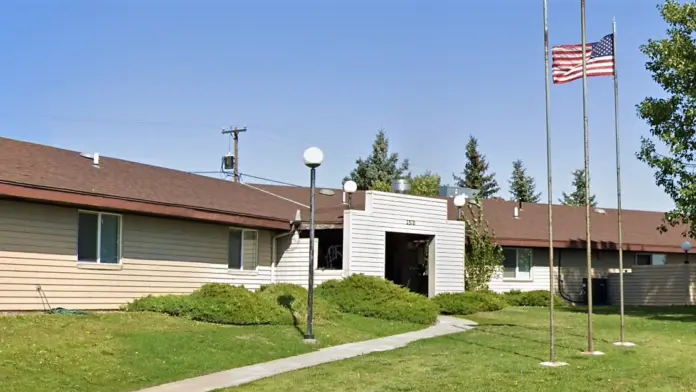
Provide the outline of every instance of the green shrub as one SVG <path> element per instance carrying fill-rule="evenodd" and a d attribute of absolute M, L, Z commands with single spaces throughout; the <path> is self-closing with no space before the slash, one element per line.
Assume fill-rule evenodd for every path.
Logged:
<path fill-rule="evenodd" d="M 514 306 L 549 307 L 550 293 L 548 290 L 541 290 L 525 291 L 513 290 L 503 294 L 505 300 L 509 305 Z M 554 306 L 565 306 L 566 302 L 559 296 L 554 296 Z"/>
<path fill-rule="evenodd" d="M 260 289 L 255 292 L 255 295 L 280 305 L 290 311 L 298 323 L 303 323 L 307 316 L 308 291 L 301 286 L 287 283 L 278 283 L 276 284 L 263 285 Z M 314 318 L 324 320 L 334 320 L 339 319 L 342 315 L 338 307 L 321 298 L 318 298 L 315 294 L 314 303 Z"/>
<path fill-rule="evenodd" d="M 501 310 L 507 305 L 501 296 L 495 293 L 487 291 L 469 291 L 461 293 L 444 293 L 436 296 L 432 299 L 439 307 L 441 313 L 447 315 L 466 315 L 479 312 L 485 312 Z"/>
<path fill-rule="evenodd" d="M 197 290 L 192 293 L 193 296 L 199 296 L 203 298 L 216 299 L 235 299 L 251 297 L 254 294 L 243 286 L 237 286 L 221 283 L 209 283 L 203 285 Z"/>
<path fill-rule="evenodd" d="M 244 288 L 236 288 L 227 284 L 230 288 L 224 288 L 218 284 L 205 285 L 199 290 L 190 295 L 147 296 L 135 300 L 124 307 L 125 311 L 151 311 L 194 320 L 222 324 L 245 325 L 269 324 L 284 325 L 294 325 L 294 320 L 291 313 L 285 308 L 275 302 L 263 297 L 254 295 Z"/>
<path fill-rule="evenodd" d="M 377 277 L 370 277 L 359 274 L 340 280 L 328 280 L 317 287 L 316 292 L 317 296 L 337 305 L 340 310 L 344 312 L 363 316 L 396 321 L 404 321 L 421 324 L 432 324 L 437 320 L 438 310 L 436 305 L 426 297 L 414 293 L 387 280 Z"/>

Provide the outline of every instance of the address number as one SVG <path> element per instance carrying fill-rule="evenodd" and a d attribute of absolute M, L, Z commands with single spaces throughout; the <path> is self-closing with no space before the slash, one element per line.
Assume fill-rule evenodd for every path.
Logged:
<path fill-rule="evenodd" d="M 417 225 L 416 224 L 415 220 L 406 220 L 406 225 L 413 226 Z"/>

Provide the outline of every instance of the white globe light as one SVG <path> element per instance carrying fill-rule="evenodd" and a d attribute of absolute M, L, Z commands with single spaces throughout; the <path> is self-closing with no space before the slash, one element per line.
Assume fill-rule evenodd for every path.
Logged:
<path fill-rule="evenodd" d="M 692 249 L 692 246 L 689 241 L 686 241 L 681 244 L 682 251 L 683 249 L 686 253 L 687 252 Z"/>
<path fill-rule="evenodd" d="M 464 195 L 463 194 L 455 196 L 453 202 L 455 206 L 459 208 L 463 207 L 466 203 L 466 201 L 467 197 Z"/>
<path fill-rule="evenodd" d="M 310 147 L 304 151 L 303 156 L 304 161 L 305 165 L 311 168 L 315 168 L 321 165 L 323 161 L 324 157 L 323 152 L 319 148 L 315 147 Z"/>
<path fill-rule="evenodd" d="M 346 181 L 343 186 L 343 189 L 346 193 L 351 194 L 357 191 L 357 185 L 355 181 L 349 180 L 350 181 Z"/>

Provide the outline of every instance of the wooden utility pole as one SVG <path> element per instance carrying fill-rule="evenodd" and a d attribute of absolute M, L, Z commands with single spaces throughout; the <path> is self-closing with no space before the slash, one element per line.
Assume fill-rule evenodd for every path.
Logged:
<path fill-rule="evenodd" d="M 239 133 L 248 131 L 247 130 L 246 126 L 242 128 L 233 127 L 235 128 L 228 127 L 227 129 L 223 129 L 222 134 L 228 134 L 232 135 L 234 142 L 234 165 L 233 170 L 234 182 L 239 182 Z"/>

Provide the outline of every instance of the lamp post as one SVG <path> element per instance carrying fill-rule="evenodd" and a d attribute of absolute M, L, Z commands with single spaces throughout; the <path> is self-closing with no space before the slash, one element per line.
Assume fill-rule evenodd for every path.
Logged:
<path fill-rule="evenodd" d="M 352 196 L 357 190 L 357 184 L 355 181 L 349 180 L 344 183 L 343 188 L 344 192 L 348 195 L 348 209 L 352 209 Z"/>
<path fill-rule="evenodd" d="M 692 249 L 692 246 L 689 241 L 686 241 L 681 244 L 681 248 L 684 252 L 685 253 L 685 257 L 684 264 L 689 264 L 689 256 L 688 252 Z"/>
<path fill-rule="evenodd" d="M 457 207 L 458 211 L 458 219 L 463 221 L 462 208 L 466 203 L 467 195 L 461 194 L 454 197 L 453 202 L 456 207 Z M 463 260 L 462 260 L 464 272 L 464 285 L 463 289 L 466 290 L 466 258 L 465 254 L 466 240 L 466 226 L 464 227 L 463 242 Z"/>
<path fill-rule="evenodd" d="M 316 342 L 313 330 L 313 311 L 314 289 L 314 261 L 315 217 L 315 191 L 316 169 L 322 164 L 324 157 L 323 153 L 318 147 L 310 147 L 304 151 L 303 156 L 304 164 L 310 168 L 310 230 L 308 288 L 307 330 L 304 336 L 304 342 L 312 344 Z"/>

